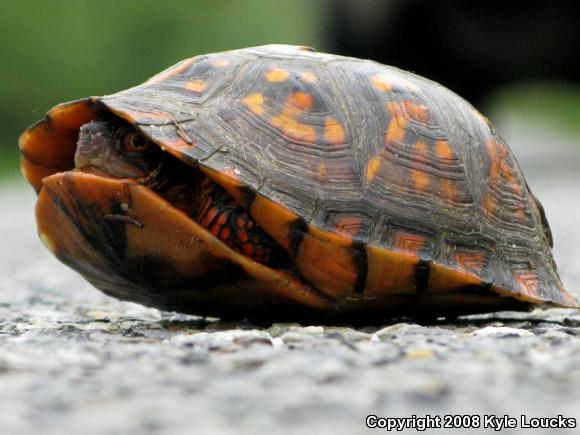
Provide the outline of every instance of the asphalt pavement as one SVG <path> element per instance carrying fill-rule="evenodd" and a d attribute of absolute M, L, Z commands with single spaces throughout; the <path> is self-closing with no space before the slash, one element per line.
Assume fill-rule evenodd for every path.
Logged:
<path fill-rule="evenodd" d="M 449 425 L 433 431 L 440 433 L 464 433 L 495 430 L 499 424 L 516 424 L 509 433 L 529 433 L 528 424 L 580 425 L 580 313 L 568 309 L 483 315 L 432 325 L 401 323 L 362 328 L 288 324 L 275 324 L 267 328 L 244 323 L 209 322 L 193 317 L 167 313 L 107 298 L 51 256 L 37 239 L 33 217 L 34 193 L 20 181 L 8 181 L 0 190 L 0 434 L 191 434 L 322 433 L 347 434 L 371 432 L 365 425 L 370 414 L 369 424 Z M 525 170 L 531 188 L 543 202 L 554 234 L 556 259 L 566 288 L 580 296 L 580 145 L 574 136 L 563 136 L 556 140 L 543 129 L 532 125 L 522 128 L 520 119 L 507 117 L 503 130 Z M 561 420 L 538 420 L 559 415 Z M 543 428 L 533 433 L 556 433 Z M 578 427 L 561 433 L 578 433 Z M 428 415 L 436 420 L 414 418 Z"/>

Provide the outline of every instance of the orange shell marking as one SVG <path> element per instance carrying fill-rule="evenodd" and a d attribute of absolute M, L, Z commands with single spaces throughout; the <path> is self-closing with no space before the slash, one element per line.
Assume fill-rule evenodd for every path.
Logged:
<path fill-rule="evenodd" d="M 320 183 L 324 183 L 326 181 L 327 175 L 327 168 L 324 162 L 320 162 L 317 167 L 317 179 Z"/>
<path fill-rule="evenodd" d="M 314 98 L 310 94 L 303 92 L 294 92 L 286 98 L 284 106 L 280 113 L 272 115 L 271 118 L 264 116 L 268 123 L 291 139 L 308 143 L 314 143 L 316 139 L 316 132 L 313 126 L 300 122 L 299 118 L 303 112 L 311 109 L 314 103 Z M 243 98 L 242 103 L 255 115 L 261 116 L 265 114 L 265 98 L 263 94 L 259 93 L 252 93 Z"/>
<path fill-rule="evenodd" d="M 198 79 L 194 79 L 185 84 L 185 87 L 189 90 L 194 92 L 199 93 L 203 92 L 207 87 L 207 82 L 204 80 Z"/>
<path fill-rule="evenodd" d="M 255 93 L 247 96 L 242 100 L 243 104 L 249 108 L 251 112 L 257 115 L 260 115 L 264 113 L 264 101 L 265 103 L 264 96 L 260 93 Z"/>
<path fill-rule="evenodd" d="M 385 92 L 388 92 L 392 90 L 392 82 L 390 78 L 389 78 L 384 74 L 380 74 L 373 76 L 371 79 L 371 83 L 375 89 Z"/>
<path fill-rule="evenodd" d="M 537 297 L 539 287 L 538 276 L 532 271 L 528 271 L 515 272 L 515 278 L 519 285 L 519 289 L 521 290 L 523 294 L 533 297 Z"/>
<path fill-rule="evenodd" d="M 281 113 L 272 117 L 270 121 L 271 125 L 280 130 L 287 136 L 292 139 L 305 142 L 312 143 L 316 140 L 316 133 L 314 128 L 310 125 L 299 122 L 298 118 L 301 112 L 311 108 L 313 103 L 313 97 L 303 92 L 295 92 L 288 97 L 286 101 L 285 106 Z"/>
<path fill-rule="evenodd" d="M 186 69 L 193 64 L 196 60 L 196 58 L 191 58 L 186 60 L 174 67 L 160 73 L 150 78 L 147 82 L 150 83 L 158 83 L 164 81 L 173 77 L 177 75 Z"/>
<path fill-rule="evenodd" d="M 382 159 L 380 155 L 376 155 L 376 156 L 370 159 L 366 167 L 365 172 L 365 180 L 367 184 L 370 184 L 376 175 L 377 172 L 380 166 L 381 160 Z"/>
<path fill-rule="evenodd" d="M 418 256 L 420 251 L 424 248 L 425 244 L 425 238 L 419 235 L 404 233 L 396 233 L 393 243 L 393 246 L 395 250 L 406 252 L 415 256 Z"/>
<path fill-rule="evenodd" d="M 407 118 L 421 124 L 429 124 L 432 120 L 432 115 L 428 107 L 424 105 L 415 103 L 411 101 L 405 101 L 401 102 L 401 108 L 403 112 Z"/>
<path fill-rule="evenodd" d="M 385 138 L 385 143 L 397 142 L 401 142 L 404 138 L 405 132 L 406 121 L 403 117 L 397 116 L 392 116 L 386 131 Z M 394 103 L 390 103 L 385 107 L 389 112 L 393 114 L 400 113 L 400 106 Z"/>
<path fill-rule="evenodd" d="M 506 188 L 512 190 L 518 198 L 523 198 L 523 188 L 515 173 L 514 169 L 509 165 L 510 157 L 508 151 L 504 145 L 492 140 L 486 141 L 486 148 L 491 162 L 489 172 L 489 183 L 492 189 L 501 191 L 501 184 L 505 183 Z M 491 192 L 486 195 L 484 202 L 484 209 L 488 215 L 494 215 L 497 211 L 500 205 L 498 200 Z M 526 222 L 526 217 L 523 210 L 519 209 L 515 212 L 517 220 L 521 223 Z"/>
<path fill-rule="evenodd" d="M 316 82 L 318 80 L 317 79 L 316 75 L 312 72 L 308 71 L 304 71 L 306 72 L 301 73 L 301 78 L 306 82 L 312 84 Z"/>
<path fill-rule="evenodd" d="M 362 228 L 362 221 L 360 217 L 354 216 L 343 216 L 336 220 L 334 224 L 336 232 L 348 236 L 357 236 Z"/>
<path fill-rule="evenodd" d="M 219 68 L 227 66 L 231 63 L 229 60 L 221 59 L 213 59 L 209 61 L 210 65 L 211 65 Z"/>
<path fill-rule="evenodd" d="M 289 72 L 283 69 L 279 68 L 271 68 L 265 75 L 267 81 L 272 82 L 281 82 L 287 80 L 289 76 Z"/>
<path fill-rule="evenodd" d="M 456 196 L 456 191 L 453 184 L 450 180 L 442 178 L 440 179 L 441 191 L 441 195 L 446 198 L 450 200 L 454 200 Z"/>
<path fill-rule="evenodd" d="M 448 142 L 441 140 L 435 142 L 435 152 L 439 159 L 449 161 L 453 160 L 456 157 Z M 441 194 L 444 197 L 450 200 L 454 200 L 456 196 L 456 191 L 453 183 L 448 179 L 444 178 L 440 178 Z"/>
<path fill-rule="evenodd" d="M 448 160 L 452 160 L 455 156 L 455 155 L 448 142 L 440 140 L 435 143 L 435 151 L 438 157 L 442 159 Z"/>
<path fill-rule="evenodd" d="M 370 79 L 371 85 L 377 90 L 384 92 L 388 92 L 400 90 L 407 90 L 416 91 L 417 87 L 412 83 L 393 74 L 379 73 L 380 74 L 373 75 Z"/>
<path fill-rule="evenodd" d="M 475 252 L 465 252 L 463 253 L 457 253 L 454 257 L 454 259 L 458 265 L 464 269 L 468 270 L 472 270 L 480 273 L 486 258 L 483 254 Z"/>
<path fill-rule="evenodd" d="M 325 122 L 324 132 L 324 136 L 327 141 L 332 144 L 341 144 L 345 142 L 345 134 L 344 130 L 339 121 L 331 117 L 328 117 Z"/>
<path fill-rule="evenodd" d="M 313 97 L 309 94 L 302 92 L 293 92 L 288 98 L 286 103 L 287 107 L 289 106 L 293 106 L 301 110 L 308 110 L 312 107 L 313 103 Z"/>

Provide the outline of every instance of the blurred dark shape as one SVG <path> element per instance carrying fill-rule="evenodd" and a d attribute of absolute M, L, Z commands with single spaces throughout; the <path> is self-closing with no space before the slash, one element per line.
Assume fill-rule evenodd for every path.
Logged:
<path fill-rule="evenodd" d="M 410 0 L 336 0 L 328 3 L 331 10 L 329 48 L 339 54 L 371 59 L 418 73 L 445 85 L 473 103 L 478 104 L 484 95 L 495 88 L 524 80 L 546 80 L 580 81 L 580 2 L 576 0 L 532 1 L 502 0 L 471 1 L 451 0 L 430 1 Z"/>

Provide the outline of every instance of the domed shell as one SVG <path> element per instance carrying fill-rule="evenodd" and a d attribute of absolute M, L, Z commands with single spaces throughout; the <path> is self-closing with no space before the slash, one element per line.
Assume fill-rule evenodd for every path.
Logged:
<path fill-rule="evenodd" d="M 468 103 L 439 84 L 407 72 L 373 62 L 319 53 L 305 47 L 273 45 L 193 57 L 166 70 L 140 85 L 115 94 L 62 105 L 50 112 L 51 125 L 41 123 L 29 131 L 34 140 L 23 137 L 23 172 L 39 190 L 45 175 L 71 167 L 75 133 L 82 124 L 109 111 L 126 120 L 167 151 L 221 184 L 292 258 L 300 276 L 323 295 L 343 305 L 381 305 L 400 298 L 405 308 L 421 306 L 423 311 L 457 307 L 458 313 L 510 307 L 514 303 L 578 307 L 576 301 L 562 286 L 551 252 L 551 234 L 541 204 L 534 198 L 510 149 L 487 120 Z M 31 150 L 44 133 L 48 141 L 59 142 L 58 152 L 40 158 L 42 151 Z"/>

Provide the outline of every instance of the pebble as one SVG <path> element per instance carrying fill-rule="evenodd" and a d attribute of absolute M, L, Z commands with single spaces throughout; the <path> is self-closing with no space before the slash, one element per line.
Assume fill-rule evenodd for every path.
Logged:
<path fill-rule="evenodd" d="M 527 330 L 517 328 L 505 327 L 489 326 L 473 331 L 471 334 L 474 336 L 489 336 L 497 338 L 518 337 L 527 337 L 534 336 L 534 334 Z"/>

